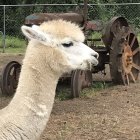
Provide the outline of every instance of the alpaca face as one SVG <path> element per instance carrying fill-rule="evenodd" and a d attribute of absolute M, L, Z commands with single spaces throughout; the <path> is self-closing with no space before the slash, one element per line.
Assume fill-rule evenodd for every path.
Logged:
<path fill-rule="evenodd" d="M 67 59 L 69 62 L 70 66 L 74 69 L 83 69 L 83 70 L 87 69 L 91 69 L 92 67 L 92 65 L 96 65 L 98 64 L 98 60 L 97 59 L 99 55 L 98 54 L 98 53 L 93 50 L 83 43 L 82 42 L 72 41 L 71 39 L 67 39 L 61 43 L 60 46 L 59 46 L 67 58 Z"/>
<path fill-rule="evenodd" d="M 59 51 L 65 60 L 65 62 L 66 63 L 62 64 L 63 62 L 64 61 L 58 62 L 58 64 L 61 63 L 61 67 L 62 65 L 64 66 L 68 68 L 65 68 L 70 70 L 79 69 L 89 69 L 93 66 L 91 65 L 97 65 L 98 63 L 97 57 L 98 59 L 98 53 L 93 50 L 83 43 L 84 39 L 84 37 L 83 33 L 80 28 L 76 25 L 70 22 L 65 21 L 61 20 L 57 20 L 59 21 L 51 21 L 44 23 L 40 26 L 33 25 L 32 27 L 22 26 L 22 31 L 24 34 L 28 39 L 36 41 L 44 45 L 44 46 L 54 48 L 54 49 Z"/>

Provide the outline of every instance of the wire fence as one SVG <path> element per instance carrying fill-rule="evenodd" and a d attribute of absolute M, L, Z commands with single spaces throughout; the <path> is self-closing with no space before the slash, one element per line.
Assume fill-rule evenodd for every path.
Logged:
<path fill-rule="evenodd" d="M 89 13 L 90 18 L 97 19 L 99 19 L 103 21 L 104 22 L 106 22 L 112 18 L 112 17 L 117 16 L 122 16 L 126 18 L 131 25 L 138 29 L 140 29 L 140 3 L 128 3 L 124 4 L 110 4 L 94 5 L 90 6 Z"/>
<path fill-rule="evenodd" d="M 0 47 L 3 48 L 3 51 L 9 47 L 17 47 L 19 46 L 17 44 L 14 46 L 13 41 L 15 43 L 14 39 L 17 38 L 22 38 L 20 27 L 24 24 L 26 16 L 27 16 L 34 13 L 56 13 L 60 12 L 61 13 L 73 11 L 83 13 L 83 4 L 78 4 L 80 5 L 74 4 L 31 4 L 27 5 L 0 5 L 0 12 L 1 18 L 0 25 L 1 43 Z M 140 3 L 124 3 L 122 4 L 88 4 L 88 20 L 97 20 L 103 23 L 103 24 L 110 20 L 112 17 L 117 16 L 124 16 L 137 32 L 139 32 L 140 28 Z"/>

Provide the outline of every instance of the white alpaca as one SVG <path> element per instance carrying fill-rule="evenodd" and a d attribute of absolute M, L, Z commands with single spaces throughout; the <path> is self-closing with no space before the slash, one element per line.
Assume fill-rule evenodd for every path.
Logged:
<path fill-rule="evenodd" d="M 98 57 L 98 53 L 88 47 L 82 43 L 84 40 L 84 36 L 82 32 L 78 26 L 72 23 L 61 20 L 55 21 L 50 21 L 39 26 L 35 26 L 30 27 L 22 26 L 22 31 L 26 37 L 30 39 L 25 56 L 20 76 L 19 81 L 18 87 L 14 97 L 9 105 L 5 108 L 1 110 L 0 117 L 0 140 L 37 140 L 45 128 L 51 112 L 54 101 L 55 93 L 56 86 L 59 78 L 63 73 L 68 72 L 72 70 L 79 69 L 86 69 L 91 67 L 91 64 L 97 65 L 98 61 L 95 57 Z"/>

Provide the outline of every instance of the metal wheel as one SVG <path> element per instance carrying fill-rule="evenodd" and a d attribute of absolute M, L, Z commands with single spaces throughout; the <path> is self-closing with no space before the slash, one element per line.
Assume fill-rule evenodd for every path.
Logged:
<path fill-rule="evenodd" d="M 2 72 L 1 86 L 2 94 L 5 95 L 10 95 L 10 96 L 14 94 L 17 87 L 19 77 L 21 66 L 18 62 L 14 61 L 12 61 L 8 63 L 4 68 Z"/>
<path fill-rule="evenodd" d="M 83 88 L 88 87 L 92 84 L 92 72 L 90 71 L 76 70 L 72 72 L 71 81 L 71 89 L 72 97 L 74 98 L 79 97 L 80 93 Z"/>
<path fill-rule="evenodd" d="M 130 29 L 130 28 L 123 27 L 122 32 L 118 33 L 113 39 L 110 52 L 110 70 L 112 79 L 114 83 L 123 84 L 125 85 L 129 85 L 131 81 L 135 83 L 138 78 L 138 76 L 140 69 L 140 53 L 138 41 L 136 36 Z"/>
<path fill-rule="evenodd" d="M 122 28 L 122 27 L 126 26 L 124 27 L 128 27 L 129 26 L 127 20 L 123 17 L 113 17 L 108 23 L 106 27 L 105 28 L 104 32 L 102 36 L 102 39 L 104 43 L 107 48 L 111 46 L 113 38 L 115 38 L 113 37 L 117 35 L 115 34 L 119 34 L 118 33 Z"/>

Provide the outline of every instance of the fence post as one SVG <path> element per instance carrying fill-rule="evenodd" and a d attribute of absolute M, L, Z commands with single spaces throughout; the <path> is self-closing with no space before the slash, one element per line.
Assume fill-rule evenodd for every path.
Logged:
<path fill-rule="evenodd" d="M 6 38 L 5 33 L 5 4 L 3 7 L 3 17 L 4 17 L 3 21 L 4 19 L 3 24 L 3 53 L 5 53 L 5 46 L 6 48 L 5 41 Z"/>

